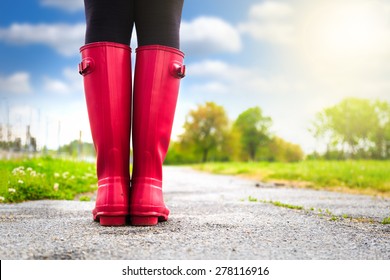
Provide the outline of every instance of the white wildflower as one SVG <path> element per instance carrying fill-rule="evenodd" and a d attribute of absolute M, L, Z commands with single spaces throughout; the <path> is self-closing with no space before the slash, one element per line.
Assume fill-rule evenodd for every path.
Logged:
<path fill-rule="evenodd" d="M 0 196 L 0 202 L 6 201 L 5 200 L 5 198 L 4 197 Z"/>
<path fill-rule="evenodd" d="M 24 183 L 23 180 L 18 180 L 19 185 L 20 184 L 23 184 Z"/>
<path fill-rule="evenodd" d="M 25 175 L 24 166 L 20 166 L 12 170 L 12 174 L 15 176 L 18 175 Z"/>
<path fill-rule="evenodd" d="M 8 191 L 10 193 L 15 193 L 16 191 L 17 190 L 13 188 L 9 188 Z"/>
<path fill-rule="evenodd" d="M 59 184 L 57 183 L 55 183 L 53 187 L 54 190 L 57 191 L 58 191 L 59 187 Z"/>
<path fill-rule="evenodd" d="M 66 179 L 68 177 L 69 173 L 70 172 L 64 172 L 62 175 L 63 178 Z"/>
<path fill-rule="evenodd" d="M 33 170 L 33 172 L 32 170 L 30 174 L 32 177 L 36 177 L 37 176 L 37 172 Z"/>
<path fill-rule="evenodd" d="M 54 173 L 54 177 L 57 178 L 61 175 L 58 173 Z"/>
<path fill-rule="evenodd" d="M 28 171 L 26 172 L 30 172 L 34 170 L 30 167 L 29 166 L 26 170 Z"/>

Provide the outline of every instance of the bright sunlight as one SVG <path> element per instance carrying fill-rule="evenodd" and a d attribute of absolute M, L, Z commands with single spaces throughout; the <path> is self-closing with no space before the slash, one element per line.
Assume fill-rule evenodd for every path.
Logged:
<path fill-rule="evenodd" d="M 381 46 L 385 38 L 384 29 L 384 23 L 379 15 L 381 13 L 373 8 L 363 4 L 361 5 L 352 5 L 330 10 L 326 21 L 321 23 L 320 30 L 323 31 L 323 46 L 332 53 L 341 53 L 344 55 L 351 55 L 361 54 L 378 50 Z"/>
<path fill-rule="evenodd" d="M 309 62 L 318 70 L 322 73 L 336 73 L 355 72 L 361 70 L 371 64 L 389 47 L 388 21 L 385 10 L 375 1 L 330 1 L 321 5 L 317 5 L 311 10 L 306 11 L 308 16 L 302 21 L 303 25 L 301 39 L 302 48 Z"/>

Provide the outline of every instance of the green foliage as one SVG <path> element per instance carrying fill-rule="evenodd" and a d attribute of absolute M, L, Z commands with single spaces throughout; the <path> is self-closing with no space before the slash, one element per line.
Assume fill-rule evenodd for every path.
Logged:
<path fill-rule="evenodd" d="M 367 161 L 363 160 L 355 161 L 304 161 L 295 163 L 267 162 L 252 162 L 244 163 L 240 162 L 220 163 L 208 163 L 194 166 L 198 169 L 221 174 L 243 175 L 260 180 L 285 180 L 299 182 L 304 182 L 305 187 L 320 188 L 327 188 L 337 190 L 342 189 L 349 190 L 353 192 L 390 196 L 390 161 Z"/>
<path fill-rule="evenodd" d="M 184 164 L 210 161 L 217 162 L 258 160 L 279 161 L 290 162 L 303 160 L 304 155 L 302 149 L 297 145 L 287 142 L 282 139 L 275 136 L 272 138 L 269 131 L 272 121 L 270 117 L 263 116 L 261 109 L 258 107 L 251 108 L 243 112 L 231 126 L 229 120 L 223 107 L 211 102 L 207 102 L 203 105 L 199 105 L 196 109 L 189 112 L 184 125 L 185 132 L 179 138 L 177 142 L 172 141 L 164 164 Z"/>
<path fill-rule="evenodd" d="M 62 154 L 66 154 L 72 157 L 83 156 L 95 156 L 95 150 L 93 144 L 89 143 L 80 143 L 80 141 L 76 140 L 75 140 L 70 143 L 66 145 L 60 147 L 59 152 Z"/>
<path fill-rule="evenodd" d="M 180 138 L 184 150 L 193 152 L 200 156 L 202 162 L 206 162 L 212 154 L 222 150 L 223 145 L 226 139 L 228 132 L 228 118 L 223 107 L 218 105 L 213 102 L 207 102 L 203 105 L 199 105 L 196 110 L 191 110 L 187 116 L 184 126 L 185 132 Z"/>
<path fill-rule="evenodd" d="M 304 208 L 303 206 L 295 205 L 284 203 L 277 201 L 271 201 L 273 200 L 269 201 L 269 203 L 273 204 L 274 206 L 286 208 L 291 209 L 299 210 L 303 210 Z"/>
<path fill-rule="evenodd" d="M 86 202 L 91 200 L 92 199 L 88 196 L 81 196 L 79 199 L 79 201 L 85 201 Z"/>
<path fill-rule="evenodd" d="M 175 142 L 171 141 L 167 155 L 165 159 L 164 164 L 169 165 L 186 164 L 199 162 L 199 156 L 198 158 L 195 148 L 190 145 L 183 145 L 183 144 L 179 142 Z"/>
<path fill-rule="evenodd" d="M 289 204 L 280 202 L 281 201 L 265 200 L 258 200 L 258 199 L 251 196 L 248 197 L 250 198 L 248 198 L 250 202 L 255 202 L 259 201 L 263 203 L 268 203 L 278 207 L 286 208 L 290 209 L 299 210 L 304 210 L 304 207 L 302 206 Z"/>
<path fill-rule="evenodd" d="M 318 139 L 323 140 L 327 142 L 327 151 L 324 156 L 328 159 L 335 159 L 352 158 L 357 159 L 361 158 L 370 159 L 383 159 L 390 158 L 390 104 L 386 102 L 355 98 L 347 98 L 335 106 L 324 109 L 322 112 L 318 113 L 311 129 L 312 134 Z"/>
<path fill-rule="evenodd" d="M 261 159 L 273 162 L 275 161 L 280 162 L 297 162 L 303 160 L 304 156 L 304 153 L 299 145 L 293 144 L 286 141 L 276 136 L 268 142 L 267 146 L 263 147 L 260 151 L 261 151 Z"/>
<path fill-rule="evenodd" d="M 258 199 L 254 197 L 250 196 L 248 198 L 249 203 L 250 202 L 258 202 Z"/>
<path fill-rule="evenodd" d="M 238 131 L 240 135 L 240 141 L 243 153 L 245 158 L 253 161 L 256 160 L 256 155 L 260 147 L 267 144 L 269 140 L 270 136 L 269 127 L 271 126 L 272 122 L 271 118 L 264 116 L 260 108 L 258 107 L 254 107 L 247 110 L 240 114 L 234 124 L 234 129 Z"/>
<path fill-rule="evenodd" d="M 342 219 L 350 219 L 351 221 L 363 223 L 375 223 L 375 220 L 371 218 L 361 217 L 351 217 L 347 214 L 345 214 L 338 216 L 334 214 L 327 208 L 324 212 L 322 209 L 318 209 L 316 212 L 314 207 L 311 207 L 308 209 L 303 206 L 284 203 L 279 201 L 267 200 L 258 199 L 249 195 L 248 200 L 250 202 L 258 202 L 267 204 L 271 204 L 275 206 L 289 209 L 298 210 L 304 210 L 305 213 L 311 213 L 321 218 L 329 218 L 330 221 L 338 221 Z M 390 224 L 390 217 L 387 217 L 382 220 L 381 224 Z M 241 199 L 240 201 L 244 202 L 246 199 Z"/>
<path fill-rule="evenodd" d="M 75 194 L 88 192 L 96 190 L 96 176 L 94 164 L 89 163 L 49 158 L 40 158 L 16 160 L 6 160 L 0 161 L 1 178 L 0 183 L 0 202 L 18 202 L 30 200 L 47 199 L 65 199 L 69 200 L 74 199 Z"/>

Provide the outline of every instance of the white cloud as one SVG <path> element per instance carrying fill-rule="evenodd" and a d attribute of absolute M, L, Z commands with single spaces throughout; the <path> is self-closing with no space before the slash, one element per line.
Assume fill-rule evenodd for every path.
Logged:
<path fill-rule="evenodd" d="M 249 13 L 251 17 L 251 18 L 255 19 L 264 20 L 274 20 L 278 19 L 280 20 L 284 20 L 289 17 L 293 14 L 293 10 L 292 7 L 285 3 L 272 1 L 265 1 L 265 2 L 252 6 Z"/>
<path fill-rule="evenodd" d="M 55 79 L 51 79 L 46 77 L 44 80 L 44 87 L 47 92 L 50 92 L 58 94 L 65 94 L 69 93 L 69 85 L 60 80 Z"/>
<path fill-rule="evenodd" d="M 73 12 L 81 10 L 84 8 L 84 4 L 83 0 L 40 0 L 40 4 L 43 6 L 52 7 L 58 8 L 66 11 Z"/>
<path fill-rule="evenodd" d="M 192 86 L 192 91 L 197 92 L 204 94 L 211 95 L 216 95 L 214 94 L 220 95 L 229 93 L 230 90 L 228 86 L 225 84 L 221 82 L 217 81 L 208 81 L 210 82 L 200 83 Z"/>
<path fill-rule="evenodd" d="M 242 45 L 240 35 L 237 29 L 227 22 L 219 18 L 213 17 L 206 17 L 202 16 L 197 18 L 190 22 L 183 21 L 181 25 L 181 35 L 182 49 L 189 54 L 204 54 L 224 52 L 237 52 L 241 50 Z"/>
<path fill-rule="evenodd" d="M 80 47 L 84 44 L 85 28 L 85 23 L 71 24 L 41 24 L 15 23 L 7 28 L 0 28 L 0 40 L 8 43 L 21 45 L 40 44 L 49 46 L 61 54 L 67 56 L 77 55 Z M 237 52 L 241 50 L 242 46 L 240 35 L 237 29 L 221 19 L 213 17 L 200 17 L 190 22 L 183 21 L 181 25 L 181 39 L 182 49 L 188 54 L 205 54 L 225 52 Z M 132 46 L 134 47 L 136 43 L 136 39 L 134 35 L 132 38 Z"/>
<path fill-rule="evenodd" d="M 81 77 L 77 71 L 77 69 L 69 68 L 65 68 L 62 73 L 62 79 L 56 79 L 48 77 L 44 77 L 43 88 L 46 93 L 53 94 L 67 95 L 72 94 L 78 94 L 83 92 L 82 81 Z"/>
<path fill-rule="evenodd" d="M 249 76 L 251 77 L 249 69 L 243 68 L 239 66 L 229 64 L 223 61 L 219 60 L 204 60 L 199 62 L 192 64 L 188 66 L 188 71 L 189 75 L 211 79 L 218 80 L 224 83 L 231 83 L 236 82 L 242 80 L 243 77 L 247 77 L 245 80 L 247 81 Z"/>
<path fill-rule="evenodd" d="M 5 76 L 0 76 L 0 94 L 19 93 L 30 93 L 32 90 L 30 82 L 30 77 L 29 73 L 23 72 L 18 72 L 9 76 L 3 77 Z"/>
<path fill-rule="evenodd" d="M 205 60 L 189 65 L 188 66 L 188 77 L 201 78 L 203 82 L 202 89 L 211 89 L 215 92 L 222 92 L 222 90 L 231 94 L 240 94 L 244 92 L 248 93 L 263 94 L 282 94 L 288 92 L 303 90 L 303 84 L 297 81 L 292 81 L 286 77 L 280 76 L 268 76 L 262 75 L 261 69 L 248 67 L 244 67 L 227 63 L 219 60 Z"/>
<path fill-rule="evenodd" d="M 288 3 L 269 1 L 270 0 L 254 5 L 250 8 L 248 21 L 243 23 L 239 24 L 239 30 L 244 33 L 247 33 L 258 40 L 279 44 L 292 44 L 294 37 L 294 28 L 292 20 L 294 16 L 294 10 Z"/>
<path fill-rule="evenodd" d="M 43 44 L 51 47 L 61 54 L 66 56 L 70 56 L 78 54 L 79 47 L 84 43 L 85 24 L 80 24 L 82 23 L 72 25 L 66 24 L 39 24 L 35 25 L 31 24 L 23 24 L 15 23 L 7 28 L 0 28 L 0 41 L 4 41 L 13 44 L 27 45 L 30 44 Z"/>
<path fill-rule="evenodd" d="M 80 47 L 84 44 L 85 28 L 85 23 L 73 24 L 27 24 L 15 23 L 7 28 L 0 28 L 0 41 L 4 41 L 9 43 L 22 45 L 37 44 L 47 45 L 63 55 L 68 56 L 77 55 Z M 203 54 L 223 52 L 238 52 L 241 48 L 241 41 L 239 33 L 232 25 L 218 18 L 210 17 L 201 17 L 189 22 L 183 21 L 181 27 L 181 37 L 182 49 L 188 54 Z M 132 46 L 136 47 L 136 39 L 135 32 L 133 32 L 132 42 Z"/>

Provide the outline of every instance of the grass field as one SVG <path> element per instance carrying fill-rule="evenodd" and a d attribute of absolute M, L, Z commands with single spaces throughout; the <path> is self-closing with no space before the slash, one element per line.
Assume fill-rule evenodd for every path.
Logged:
<path fill-rule="evenodd" d="M 390 197 L 390 161 L 305 161 L 297 163 L 269 163 L 265 162 L 255 163 L 210 163 L 191 166 L 197 169 L 213 173 L 237 175 L 246 177 L 261 181 L 274 181 L 304 187 L 383 196 Z M 8 160 L 0 160 L 0 202 L 16 202 L 43 199 L 72 199 L 79 194 L 95 191 L 97 187 L 95 165 L 90 163 L 69 160 L 48 158 L 43 158 Z"/>
<path fill-rule="evenodd" d="M 208 163 L 194 166 L 196 169 L 219 174 L 224 174 L 239 175 L 261 181 L 280 181 L 304 187 L 314 188 L 364 194 L 377 195 L 386 197 L 390 197 L 390 161 L 319 161 L 306 161 L 295 163 L 269 163 L 265 162 L 255 163 Z"/>
<path fill-rule="evenodd" d="M 69 200 L 74 199 L 75 195 L 82 193 L 88 193 L 97 189 L 96 180 L 95 165 L 90 163 L 69 160 L 48 158 L 43 157 L 41 158 L 6 160 L 0 160 L 0 202 L 17 202 L 30 200 L 47 199 L 64 199 Z"/>

